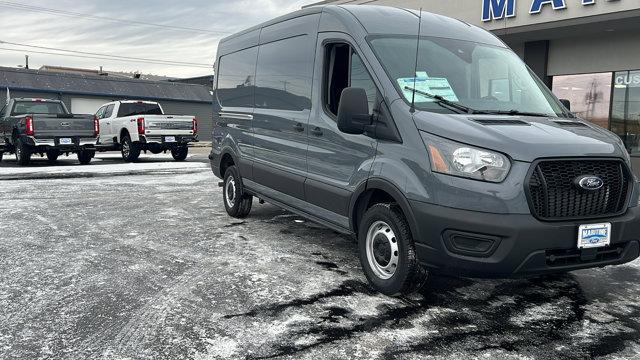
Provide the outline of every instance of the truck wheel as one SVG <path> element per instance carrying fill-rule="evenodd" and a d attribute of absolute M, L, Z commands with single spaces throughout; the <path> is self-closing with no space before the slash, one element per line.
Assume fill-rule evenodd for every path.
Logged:
<path fill-rule="evenodd" d="M 46 150 L 46 155 L 49 162 L 50 163 L 55 163 L 60 155 L 60 151 L 56 149 Z"/>
<path fill-rule="evenodd" d="M 186 146 L 179 146 L 171 149 L 171 154 L 175 161 L 183 161 L 187 158 L 188 152 L 188 147 Z"/>
<path fill-rule="evenodd" d="M 378 291 L 389 296 L 395 296 L 409 294 L 418 290 L 425 284 L 428 275 L 426 269 L 418 263 L 415 251 L 414 241 L 408 224 L 403 214 L 395 204 L 382 203 L 374 205 L 366 211 L 361 222 L 358 237 L 359 253 L 360 261 L 366 276 L 372 286 Z"/>
<path fill-rule="evenodd" d="M 31 159 L 32 151 L 29 145 L 25 144 L 21 139 L 17 139 L 15 146 L 15 151 L 17 163 L 21 166 L 25 166 L 29 165 Z"/>
<path fill-rule="evenodd" d="M 235 166 L 229 166 L 225 172 L 223 186 L 223 196 L 225 208 L 229 215 L 236 218 L 245 218 L 250 213 L 253 197 L 250 195 L 244 193 L 242 182 L 241 178 L 237 169 Z"/>
<path fill-rule="evenodd" d="M 122 156 L 125 162 L 133 162 L 137 161 L 140 155 L 141 150 L 139 145 L 131 141 L 130 137 L 126 134 L 122 139 L 121 150 Z"/>
<path fill-rule="evenodd" d="M 95 150 L 80 150 L 77 154 L 78 159 L 80 164 L 83 165 L 88 165 L 91 161 L 95 155 Z"/>

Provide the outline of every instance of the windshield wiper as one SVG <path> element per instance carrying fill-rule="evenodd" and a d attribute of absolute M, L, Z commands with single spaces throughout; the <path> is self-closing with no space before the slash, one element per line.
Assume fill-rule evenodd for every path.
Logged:
<path fill-rule="evenodd" d="M 489 114 L 502 115 L 515 115 L 526 116 L 545 117 L 549 117 L 553 115 L 548 114 L 531 112 L 527 112 L 521 111 L 514 109 L 511 110 L 505 110 L 507 111 L 499 110 L 483 110 L 483 113 Z"/>
<path fill-rule="evenodd" d="M 462 112 L 470 114 L 480 114 L 485 113 L 474 109 L 454 102 L 446 99 L 440 95 L 436 95 L 432 94 L 419 90 L 413 88 L 405 85 L 405 90 L 409 90 L 424 96 L 437 100 L 436 103 L 442 106 L 447 106 L 455 109 Z"/>

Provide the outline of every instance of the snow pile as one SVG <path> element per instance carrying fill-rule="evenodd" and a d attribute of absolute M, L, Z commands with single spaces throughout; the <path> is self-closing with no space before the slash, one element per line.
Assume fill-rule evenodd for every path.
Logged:
<path fill-rule="evenodd" d="M 124 163 L 108 164 L 97 162 L 94 164 L 83 166 L 78 165 L 60 166 L 24 167 L 0 167 L 0 180 L 4 180 L 34 178 L 54 178 L 77 177 L 107 176 L 112 175 L 131 175 L 153 173 L 172 173 L 195 172 L 204 171 L 210 169 L 206 163 L 198 162 L 181 162 L 167 161 L 169 162 Z"/>

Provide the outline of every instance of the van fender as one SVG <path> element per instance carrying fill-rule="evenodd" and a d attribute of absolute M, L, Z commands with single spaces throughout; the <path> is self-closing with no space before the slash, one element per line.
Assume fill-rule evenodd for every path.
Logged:
<path fill-rule="evenodd" d="M 352 196 L 350 201 L 349 214 L 351 215 L 349 220 L 350 224 L 350 228 L 357 236 L 358 228 L 359 214 L 364 213 L 364 208 L 370 200 L 372 193 L 368 190 L 379 190 L 383 191 L 391 196 L 401 209 L 408 223 L 414 239 L 417 242 L 421 242 L 415 217 L 409 202 L 400 189 L 395 185 L 389 181 L 382 178 L 373 177 L 358 186 Z"/>
<path fill-rule="evenodd" d="M 216 152 L 211 152 L 209 157 L 211 161 L 211 165 L 213 170 L 216 175 L 219 175 L 220 178 L 224 177 L 224 174 L 222 172 L 222 161 L 226 155 L 230 156 L 234 164 L 237 166 L 239 165 L 239 158 L 238 154 L 233 147 L 227 144 L 221 147 L 219 155 L 214 153 Z"/>

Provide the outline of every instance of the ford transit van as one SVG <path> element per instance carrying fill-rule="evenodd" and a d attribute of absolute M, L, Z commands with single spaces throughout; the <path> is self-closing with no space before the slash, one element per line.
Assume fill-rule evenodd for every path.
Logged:
<path fill-rule="evenodd" d="M 374 288 L 388 296 L 407 293 L 421 287 L 429 273 L 476 277 L 522 277 L 627 263 L 639 257 L 640 231 L 639 185 L 633 174 L 629 156 L 620 139 L 611 132 L 575 117 L 500 39 L 480 28 L 452 18 L 391 7 L 349 5 L 311 7 L 274 20 L 221 40 L 217 53 L 213 146 L 210 156 L 213 173 L 223 179 L 223 202 L 229 216 L 246 218 L 255 198 L 277 205 L 335 230 L 357 236 L 360 260 L 366 277 Z"/>

